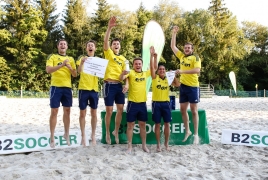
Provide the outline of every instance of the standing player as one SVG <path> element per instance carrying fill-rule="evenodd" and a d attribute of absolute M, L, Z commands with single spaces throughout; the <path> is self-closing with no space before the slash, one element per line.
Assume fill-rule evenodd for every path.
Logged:
<path fill-rule="evenodd" d="M 149 150 L 146 146 L 146 121 L 148 120 L 147 111 L 146 100 L 147 102 L 146 84 L 146 80 L 150 75 L 150 70 L 143 72 L 142 69 L 143 62 L 141 58 L 135 58 L 133 61 L 133 68 L 134 69 L 129 72 L 125 71 L 120 75 L 120 79 L 123 80 L 127 78 L 129 79 L 129 84 L 128 103 L 126 111 L 127 111 L 127 130 L 128 146 L 127 153 L 131 154 L 132 148 L 132 143 L 133 131 L 136 119 L 137 120 L 138 120 L 140 131 L 140 135 L 142 142 L 142 148 L 145 152 L 149 152 Z"/>
<path fill-rule="evenodd" d="M 179 99 L 180 105 L 180 109 L 186 132 L 185 133 L 185 137 L 183 141 L 184 143 L 192 133 L 189 128 L 189 117 L 187 111 L 190 102 L 190 107 L 193 119 L 194 129 L 194 144 L 199 144 L 198 129 L 199 120 L 198 111 L 198 107 L 197 105 L 200 100 L 200 91 L 198 77 L 199 72 L 200 74 L 201 64 L 201 60 L 196 56 L 193 53 L 194 48 L 192 43 L 186 43 L 184 46 L 184 52 L 182 53 L 176 46 L 176 35 L 179 29 L 179 26 L 174 26 L 172 32 L 171 47 L 174 53 L 180 60 L 180 69 L 176 70 L 176 74 L 180 74 L 180 83 L 181 81 L 180 90 L 180 95 Z"/>
<path fill-rule="evenodd" d="M 67 52 L 68 46 L 67 41 L 63 39 L 60 39 L 57 44 L 58 54 L 53 54 L 48 57 L 46 64 L 46 72 L 52 75 L 51 79 L 50 96 L 50 105 L 51 109 L 50 122 L 50 144 L 51 148 L 55 148 L 54 134 L 57 121 L 58 108 L 62 102 L 63 110 L 64 134 L 63 136 L 66 140 L 69 147 L 70 145 L 69 135 L 70 119 L 70 108 L 72 105 L 72 93 L 71 76 L 76 77 L 77 75 L 75 63 L 72 57 L 66 55 L 66 50 Z"/>
<path fill-rule="evenodd" d="M 150 49 L 150 67 L 152 79 L 152 119 L 155 123 L 155 132 L 157 143 L 157 151 L 159 152 L 161 151 L 160 142 L 160 128 L 161 120 L 163 117 L 164 123 L 165 147 L 169 152 L 169 145 L 170 127 L 170 123 L 172 119 L 171 116 L 170 100 L 169 95 L 169 86 L 168 81 L 166 75 L 166 70 L 164 65 L 158 65 L 158 69 L 157 66 L 157 55 L 153 46 Z M 173 85 L 177 87 L 180 85 L 178 80 L 175 77 L 171 85 Z M 157 74 L 155 73 L 157 70 Z"/>
<path fill-rule="evenodd" d="M 115 130 L 111 133 L 115 136 L 115 140 L 118 145 L 119 142 L 118 133 L 120 125 L 122 118 L 123 109 L 125 102 L 125 97 L 124 93 L 128 91 L 128 81 L 124 87 L 122 85 L 122 81 L 118 78 L 125 68 L 125 62 L 126 58 L 119 54 L 120 48 L 121 48 L 120 43 L 120 39 L 116 38 L 111 41 L 111 48 L 109 45 L 109 40 L 112 28 L 116 26 L 116 17 L 112 17 L 109 21 L 107 30 L 104 39 L 104 46 L 103 44 L 105 59 L 109 60 L 106 71 L 104 79 L 104 100 L 106 108 L 105 122 L 106 132 L 106 143 L 111 145 L 110 130 L 110 123 L 113 110 L 114 101 L 115 102 L 117 109 L 115 120 Z"/>
<path fill-rule="evenodd" d="M 96 42 L 93 40 L 89 40 L 86 44 L 86 49 L 87 55 L 85 56 L 80 56 L 79 60 L 76 63 L 78 67 L 78 73 L 80 74 L 79 87 L 78 86 L 79 91 L 78 96 L 79 102 L 80 114 L 79 119 L 82 138 L 81 145 L 86 146 L 85 124 L 86 124 L 85 118 L 86 116 L 86 109 L 88 105 L 90 106 L 91 124 L 92 131 L 91 134 L 92 144 L 96 146 L 96 140 L 95 136 L 97 121 L 97 109 L 99 97 L 98 94 L 99 90 L 98 85 L 98 77 L 87 74 L 82 71 L 84 63 L 88 57 L 94 57 L 96 49 Z"/>

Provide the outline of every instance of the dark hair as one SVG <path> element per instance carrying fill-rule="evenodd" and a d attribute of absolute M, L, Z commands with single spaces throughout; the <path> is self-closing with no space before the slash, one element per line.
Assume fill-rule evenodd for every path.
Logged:
<path fill-rule="evenodd" d="M 95 46 L 96 48 L 96 44 L 97 44 L 95 40 L 90 40 L 86 42 L 86 48 L 88 44 L 89 43 L 93 43 Z"/>
<path fill-rule="evenodd" d="M 68 42 L 64 39 L 59 39 L 57 42 L 57 47 L 61 41 L 65 41 L 67 44 L 68 46 Z"/>
<path fill-rule="evenodd" d="M 159 62 L 157 70 L 159 70 L 159 67 L 162 66 L 165 68 L 166 68 L 164 64 L 160 63 Z"/>
<path fill-rule="evenodd" d="M 141 60 L 143 64 L 143 61 L 141 57 L 136 57 L 135 59 L 134 57 L 133 63 L 133 65 L 136 60 Z"/>
<path fill-rule="evenodd" d="M 189 42 L 186 42 L 185 45 L 191 45 L 192 49 L 194 49 L 194 47 L 193 43 Z"/>
<path fill-rule="evenodd" d="M 114 38 L 113 40 L 112 38 L 111 44 L 111 46 L 114 41 L 119 41 L 120 44 L 120 39 L 118 38 Z"/>

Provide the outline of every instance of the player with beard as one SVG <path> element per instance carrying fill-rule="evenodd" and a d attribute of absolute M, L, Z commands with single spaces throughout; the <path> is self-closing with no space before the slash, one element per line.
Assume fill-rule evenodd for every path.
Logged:
<path fill-rule="evenodd" d="M 111 48 L 109 42 L 111 31 L 116 25 L 116 17 L 112 17 L 109 21 L 107 30 L 104 39 L 104 46 L 103 44 L 105 59 L 109 60 L 104 78 L 103 96 L 106 108 L 105 122 L 106 132 L 106 143 L 111 145 L 110 130 L 110 123 L 113 110 L 114 101 L 117 109 L 115 120 L 115 130 L 111 133 L 115 136 L 115 140 L 118 145 L 119 142 L 118 133 L 120 125 L 122 118 L 123 109 L 125 102 L 125 97 L 124 93 L 128 91 L 128 83 L 126 80 L 125 86 L 122 86 L 122 82 L 119 78 L 120 74 L 125 70 L 125 62 L 126 58 L 119 54 L 120 48 L 121 48 L 120 43 L 120 39 L 116 38 L 111 41 Z"/>
<path fill-rule="evenodd" d="M 164 144 L 167 151 L 169 151 L 169 145 L 170 127 L 170 123 L 172 119 L 171 116 L 170 100 L 169 95 L 169 90 L 170 90 L 167 78 L 166 77 L 166 70 L 164 65 L 157 65 L 157 55 L 153 46 L 150 49 L 150 66 L 152 81 L 152 119 L 155 123 L 155 128 L 154 130 L 157 142 L 157 152 L 161 152 L 160 141 L 160 130 L 161 120 L 163 117 L 164 125 L 164 130 L 165 140 Z M 172 85 L 177 87 L 180 85 L 179 81 L 175 78 L 173 79 Z M 157 70 L 157 75 L 156 73 Z"/>
<path fill-rule="evenodd" d="M 123 80 L 127 78 L 129 79 L 129 84 L 128 103 L 126 111 L 127 121 L 127 136 L 128 140 L 127 153 L 131 155 L 132 147 L 132 143 L 133 131 L 136 119 L 138 122 L 140 130 L 140 135 L 142 142 L 142 148 L 145 152 L 149 152 L 149 150 L 146 146 L 146 122 L 148 121 L 147 110 L 146 102 L 147 100 L 146 83 L 146 79 L 151 75 L 150 70 L 143 72 L 142 69 L 143 62 L 141 58 L 135 58 L 133 61 L 133 68 L 134 69 L 129 72 L 125 71 L 120 75 L 120 79 Z"/>
<path fill-rule="evenodd" d="M 84 63 L 88 57 L 93 57 L 95 56 L 96 46 L 96 42 L 93 40 L 89 40 L 86 44 L 86 49 L 87 55 L 85 56 L 81 56 L 77 59 L 79 59 L 76 63 L 77 67 L 79 75 L 80 73 L 79 85 L 78 87 L 79 91 L 78 96 L 80 112 L 79 120 L 80 124 L 81 134 L 82 136 L 81 145 L 86 146 L 86 141 L 85 126 L 86 122 L 85 120 L 87 107 L 89 104 L 90 108 L 91 124 L 92 131 L 91 133 L 92 145 L 96 145 L 96 140 L 95 136 L 97 120 L 97 109 L 99 97 L 98 94 L 99 90 L 98 85 L 98 77 L 94 76 L 91 75 L 83 72 L 83 67 Z"/>
<path fill-rule="evenodd" d="M 198 109 L 197 105 L 200 100 L 200 91 L 198 77 L 201 67 L 201 61 L 197 55 L 196 57 L 193 53 L 194 48 L 192 43 L 186 43 L 184 46 L 184 52 L 181 52 L 176 46 L 176 35 L 179 29 L 179 26 L 174 26 L 172 32 L 171 47 L 174 53 L 180 60 L 180 69 L 176 70 L 176 74 L 180 74 L 180 83 L 181 81 L 180 90 L 180 95 L 179 99 L 180 105 L 180 109 L 185 128 L 185 137 L 183 140 L 184 143 L 192 133 L 189 128 L 189 118 L 187 110 L 190 102 L 190 110 L 191 110 L 194 127 L 194 144 L 199 144 L 198 127 L 199 122 Z"/>
<path fill-rule="evenodd" d="M 46 72 L 52 75 L 51 79 L 50 96 L 50 105 L 51 109 L 50 122 L 50 144 L 51 148 L 55 148 L 54 133 L 57 122 L 57 118 L 58 110 L 60 103 L 62 103 L 63 109 L 64 135 L 63 136 L 67 142 L 68 146 L 70 146 L 69 134 L 70 120 L 70 114 L 72 103 L 72 93 L 71 76 L 76 77 L 77 75 L 75 63 L 72 57 L 66 55 L 66 50 L 67 52 L 68 46 L 67 41 L 63 39 L 60 39 L 57 44 L 58 54 L 53 54 L 48 57 L 46 64 Z"/>

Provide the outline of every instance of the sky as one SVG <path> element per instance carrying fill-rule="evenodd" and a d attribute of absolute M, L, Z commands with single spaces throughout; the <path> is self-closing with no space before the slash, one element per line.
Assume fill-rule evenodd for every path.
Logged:
<path fill-rule="evenodd" d="M 268 0 L 224 0 L 225 6 L 232 12 L 235 17 L 236 15 L 238 22 L 247 21 L 254 21 L 258 23 L 268 27 L 268 9 L 267 11 L 268 4 Z M 141 3 L 141 1 L 147 10 L 152 10 L 154 6 L 158 4 L 159 0 L 106 0 L 107 3 L 112 4 L 118 5 L 121 10 L 136 11 Z M 186 11 L 191 11 L 197 9 L 207 9 L 210 5 L 211 0 L 170 0 L 178 3 L 179 7 Z M 97 0 L 90 0 L 88 7 L 89 14 L 90 13 L 94 12 L 97 8 L 96 4 Z M 64 7 L 66 3 L 66 0 L 56 0 L 57 6 L 58 11 L 61 11 Z"/>

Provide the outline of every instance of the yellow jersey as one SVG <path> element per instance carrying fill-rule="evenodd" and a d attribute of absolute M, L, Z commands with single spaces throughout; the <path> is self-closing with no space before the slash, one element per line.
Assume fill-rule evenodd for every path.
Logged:
<path fill-rule="evenodd" d="M 82 69 L 81 73 L 80 71 L 80 76 L 78 89 L 81 90 L 93 90 L 97 92 L 99 92 L 98 83 L 98 77 L 94 76 L 91 75 L 83 72 L 83 67 L 81 67 Z M 89 57 L 87 56 L 80 56 L 80 57 L 76 63 L 77 66 L 80 66 L 81 62 L 81 60 L 85 57 Z"/>
<path fill-rule="evenodd" d="M 71 82 L 71 73 L 69 69 L 65 66 L 52 73 L 51 74 L 51 86 L 62 87 L 67 87 L 71 88 L 72 87 Z M 73 58 L 69 56 L 65 56 L 58 54 L 52 54 L 50 55 L 49 55 L 46 62 L 46 66 L 50 66 L 52 67 L 57 66 L 63 63 L 64 60 L 68 59 L 72 69 L 76 69 L 75 62 Z"/>
<path fill-rule="evenodd" d="M 120 81 L 120 75 L 125 68 L 125 62 L 126 58 L 124 56 L 120 55 L 115 55 L 113 51 L 110 48 L 106 51 L 104 51 L 105 59 L 109 60 L 108 61 L 108 64 L 106 70 L 104 78 L 104 80 L 110 79 Z"/>
<path fill-rule="evenodd" d="M 192 55 L 186 56 L 180 51 L 178 51 L 176 55 L 180 60 L 180 70 L 190 70 L 196 68 L 201 68 L 201 61 L 198 56 Z M 180 77 L 180 82 L 185 85 L 193 87 L 199 87 L 198 74 L 181 74 Z"/>
<path fill-rule="evenodd" d="M 151 75 L 150 70 L 143 72 L 135 72 L 134 70 L 130 70 L 129 74 L 128 74 L 125 76 L 129 78 L 129 87 L 128 100 L 134 102 L 140 103 L 141 102 L 145 102 L 147 101 L 146 84 L 146 79 Z"/>
<path fill-rule="evenodd" d="M 170 97 L 169 99 L 169 88 L 168 81 L 166 77 L 163 79 L 158 76 L 160 75 L 156 75 L 156 78 L 152 80 L 152 100 L 155 101 L 169 101 Z"/>

